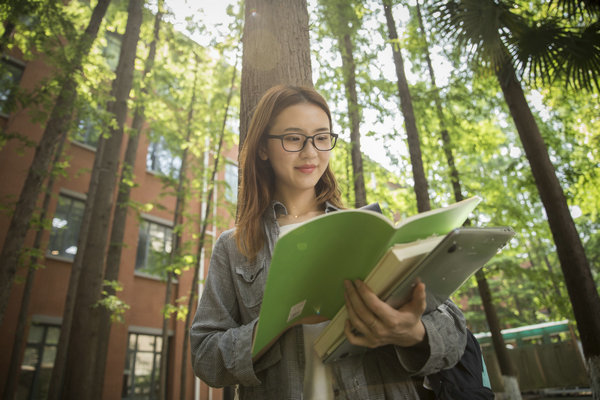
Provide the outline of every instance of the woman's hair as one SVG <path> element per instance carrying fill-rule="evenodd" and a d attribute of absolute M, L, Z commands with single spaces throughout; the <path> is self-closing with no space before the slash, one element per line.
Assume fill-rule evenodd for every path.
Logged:
<path fill-rule="evenodd" d="M 240 252 L 253 261 L 265 243 L 265 233 L 263 229 L 262 216 L 272 202 L 275 189 L 275 183 L 274 174 L 269 160 L 262 160 L 259 156 L 259 151 L 265 144 L 265 135 L 270 133 L 270 129 L 276 117 L 286 108 L 297 104 L 308 103 L 318 106 L 326 113 L 329 120 L 330 130 L 332 126 L 332 122 L 330 110 L 324 98 L 312 88 L 278 85 L 268 90 L 259 101 L 250 122 L 247 134 L 240 155 L 241 177 L 238 208 L 237 227 L 235 234 L 236 242 Z M 328 201 L 338 207 L 342 207 L 341 194 L 334 176 L 328 165 L 315 187 L 317 202 L 323 204 Z"/>

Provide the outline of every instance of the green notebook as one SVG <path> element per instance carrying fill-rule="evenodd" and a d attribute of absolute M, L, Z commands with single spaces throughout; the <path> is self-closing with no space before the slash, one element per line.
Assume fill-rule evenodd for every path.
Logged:
<path fill-rule="evenodd" d="M 453 229 L 460 227 L 480 201 L 477 196 L 442 208 L 421 213 L 401 221 L 396 225 L 386 217 L 376 212 L 364 210 L 343 210 L 322 215 L 282 235 L 275 246 L 267 279 L 252 350 L 253 359 L 257 359 L 277 338 L 289 328 L 297 324 L 317 322 L 332 319 L 344 304 L 344 279 L 364 279 L 391 246 L 400 243 L 406 243 L 436 235 L 445 235 Z"/>

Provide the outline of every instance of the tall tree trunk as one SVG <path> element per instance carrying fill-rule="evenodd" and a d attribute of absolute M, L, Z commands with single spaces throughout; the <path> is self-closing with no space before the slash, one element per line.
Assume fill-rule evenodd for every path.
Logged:
<path fill-rule="evenodd" d="M 384 9 L 388 30 L 388 34 L 393 53 L 393 56 L 397 78 L 398 94 L 400 98 L 401 108 L 404 119 L 405 126 L 414 182 L 414 186 L 417 202 L 417 208 L 420 213 L 431 209 L 430 204 L 430 199 L 428 193 L 428 185 L 423 166 L 419 135 L 416 124 L 416 119 L 413 108 L 411 96 L 404 68 L 404 64 L 391 7 L 388 2 L 384 0 Z"/>
<path fill-rule="evenodd" d="M 188 304 L 186 317 L 184 327 L 184 339 L 183 343 L 180 388 L 180 400 L 186 400 L 186 394 L 187 367 L 189 362 L 188 355 L 189 334 L 191 314 L 198 296 L 198 286 L 201 256 L 205 243 L 206 233 L 211 209 L 216 177 L 218 171 L 221 154 L 230 104 L 234 93 L 235 80 L 237 73 L 237 57 L 233 70 L 232 77 L 223 119 L 222 128 L 219 137 L 218 145 L 214 157 L 214 162 L 207 195 L 206 206 L 199 238 L 198 243 L 194 273 L 189 293 Z"/>
<path fill-rule="evenodd" d="M 9 367 L 2 397 L 4 399 L 14 399 L 19 377 L 23 351 L 23 345 L 26 339 L 25 334 L 33 285 L 39 260 L 39 256 L 35 255 L 30 258 L 30 262 L 23 291 L 20 309 L 16 328 L 13 343 Z M 39 218 L 40 223 L 44 223 L 46 218 L 54 184 L 55 178 L 55 174 L 50 174 L 47 184 Z M 58 146 L 51 165 L 56 166 L 62 155 L 62 151 L 66 138 L 66 131 L 61 136 Z M 33 250 L 41 250 L 42 238 L 45 231 L 41 225 L 36 232 L 33 244 Z"/>
<path fill-rule="evenodd" d="M 176 197 L 176 203 L 173 220 L 173 243 L 171 252 L 169 256 L 169 264 L 177 263 L 181 252 L 181 242 L 182 232 L 178 227 L 182 222 L 182 218 L 186 197 L 187 166 L 188 162 L 187 160 L 188 146 L 186 146 L 182 155 L 182 161 L 179 173 L 179 179 Z M 162 333 L 162 343 L 160 361 L 160 373 L 159 400 L 166 399 L 167 368 L 168 358 L 168 325 L 170 318 L 170 314 L 167 314 L 166 309 L 171 302 L 173 272 L 169 270 L 167 274 L 165 297 L 165 311 L 163 316 Z M 197 90 L 197 83 L 200 60 L 197 54 L 195 58 L 196 63 L 191 100 L 188 109 L 186 128 L 186 136 L 185 143 L 189 143 L 192 132 L 192 125 L 194 117 L 194 107 L 196 102 Z M 184 353 L 183 358 L 187 357 Z"/>
<path fill-rule="evenodd" d="M 307 5 L 306 0 L 289 0 L 285 1 L 263 0 L 246 0 L 245 5 L 245 17 L 243 33 L 243 47 L 240 110 L 240 129 L 239 148 L 242 148 L 251 116 L 256 105 L 266 90 L 278 84 L 286 84 L 313 87 L 311 63 Z"/>
<path fill-rule="evenodd" d="M 494 305 L 492 299 L 485 273 L 481 270 L 476 275 L 479 291 L 488 325 L 492 338 L 493 347 L 496 354 L 503 379 L 510 388 L 511 398 L 517 400 L 521 398 L 520 391 L 516 377 L 516 371 L 510 360 L 509 355 L 502 336 L 500 322 Z M 419 0 L 416 0 L 416 6 L 417 16 L 424 44 L 426 60 L 434 94 L 434 99 L 441 129 L 440 134 L 445 155 L 450 172 L 450 177 L 455 199 L 458 202 L 464 199 L 462 192 L 459 173 L 454 161 L 454 158 L 450 136 L 446 126 L 442 104 L 430 56 L 429 46 L 420 8 Z"/>
<path fill-rule="evenodd" d="M 462 191 L 460 181 L 459 174 L 454 161 L 453 149 L 444 114 L 440 94 L 432 64 L 428 41 L 422 17 L 419 0 L 416 0 L 416 6 L 417 16 L 424 44 L 424 53 L 431 81 L 435 104 L 441 130 L 440 134 L 444 151 L 450 171 L 450 177 L 456 202 L 463 200 Z"/>
<path fill-rule="evenodd" d="M 346 33 L 338 38 L 339 45 L 342 57 L 342 61 L 344 74 L 344 83 L 346 91 L 348 110 L 351 128 L 350 136 L 351 138 L 351 150 L 353 173 L 353 180 L 355 196 L 355 207 L 358 208 L 367 205 L 362 156 L 360 142 L 360 110 L 356 88 L 356 67 L 354 59 L 352 39 L 349 33 Z"/>
<path fill-rule="evenodd" d="M 583 350 L 587 361 L 591 387 L 595 398 L 600 398 L 600 317 L 600 297 L 591 273 L 589 262 L 585 254 L 582 243 L 569 210 L 567 202 L 549 157 L 547 149 L 511 63 L 505 62 L 497 68 L 496 74 L 531 167 L 532 173 L 545 210 L 556 247 L 581 339 Z"/>
<path fill-rule="evenodd" d="M 11 286 L 14 280 L 20 253 L 23 247 L 31 218 L 39 195 L 42 183 L 46 177 L 50 162 L 54 153 L 61 134 L 68 129 L 77 93 L 77 86 L 76 75 L 80 72 L 84 57 L 88 54 L 95 39 L 109 4 L 110 0 L 98 0 L 86 29 L 77 43 L 72 61 L 67 67 L 62 79 L 62 86 L 51 113 L 42 136 L 36 148 L 33 160 L 19 197 L 16 207 L 13 213 L 0 256 L 0 326 L 2 324 L 8 301 Z"/>
<path fill-rule="evenodd" d="M 499 320 L 495 308 L 493 304 L 491 292 L 483 270 L 479 270 L 476 274 L 480 296 L 484 305 L 484 309 L 490 332 L 497 332 L 501 334 L 492 335 L 492 340 L 501 372 L 504 389 L 504 398 L 511 400 L 521 399 L 521 395 L 518 382 L 516 376 L 516 372 L 511 361 L 502 335 Z M 491 304 L 491 307 L 486 307 L 485 304 Z M 498 351 L 498 349 L 504 349 L 504 351 Z"/>
<path fill-rule="evenodd" d="M 59 339 L 57 346 L 57 350 L 53 368 L 49 383 L 48 400 L 57 400 L 62 399 L 62 392 L 66 367 L 72 323 L 79 279 L 83 265 L 83 257 L 84 253 L 92 217 L 93 203 L 97 189 L 100 166 L 105 140 L 101 134 L 98 142 L 88 190 L 77 243 L 77 252 L 73 261 L 66 295 Z"/>
<path fill-rule="evenodd" d="M 119 276 L 122 248 L 131 190 L 131 186 L 128 182 L 132 181 L 133 174 L 140 136 L 142 132 L 142 126 L 145 120 L 145 108 L 144 104 L 145 98 L 148 93 L 148 84 L 145 80 L 153 67 L 156 53 L 156 47 L 158 41 L 164 0 L 161 0 L 158 5 L 158 11 L 155 17 L 153 35 L 153 39 L 150 44 L 149 51 L 142 76 L 142 88 L 139 102 L 136 107 L 125 153 L 114 214 L 104 276 L 104 281 L 117 281 Z M 102 398 L 106 365 L 111 327 L 111 311 L 103 307 L 100 311 L 100 320 L 98 332 L 98 347 L 96 361 L 94 385 L 92 392 L 97 400 Z M 111 285 L 105 285 L 104 290 L 109 295 L 115 295 L 115 290 Z"/>
<path fill-rule="evenodd" d="M 128 19 L 117 68 L 116 78 L 113 82 L 112 93 L 115 99 L 109 106 L 109 110 L 114 114 L 116 123 L 105 142 L 98 178 L 98 183 L 91 213 L 91 224 L 89 228 L 82 261 L 85 266 L 80 276 L 73 313 L 73 320 L 71 330 L 67 358 L 63 399 L 88 399 L 93 397 L 92 391 L 95 374 L 95 361 L 98 341 L 99 311 L 97 304 L 101 297 L 103 274 L 111 215 L 125 121 L 127 113 L 127 103 L 132 85 L 136 51 L 142 19 L 143 0 L 130 0 L 128 8 Z"/>

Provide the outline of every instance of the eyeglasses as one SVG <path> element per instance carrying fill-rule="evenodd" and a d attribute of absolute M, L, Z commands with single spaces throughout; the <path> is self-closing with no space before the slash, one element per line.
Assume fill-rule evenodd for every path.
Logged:
<path fill-rule="evenodd" d="M 289 133 L 291 134 L 277 135 L 266 135 L 267 138 L 272 139 L 277 139 L 281 140 L 283 149 L 288 152 L 298 152 L 303 150 L 308 140 L 312 140 L 313 147 L 319 151 L 327 151 L 331 150 L 335 147 L 338 136 L 338 134 L 330 133 L 322 133 L 311 136 L 298 133 Z"/>

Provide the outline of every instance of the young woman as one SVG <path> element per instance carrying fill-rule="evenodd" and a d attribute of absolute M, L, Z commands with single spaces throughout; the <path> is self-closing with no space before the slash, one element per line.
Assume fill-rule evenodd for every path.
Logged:
<path fill-rule="evenodd" d="M 383 302 L 360 281 L 346 283 L 346 305 L 350 315 L 344 332 L 351 343 L 371 348 L 365 354 L 325 365 L 312 353 L 312 342 L 324 324 L 297 326 L 289 330 L 256 361 L 251 356 L 253 333 L 258 317 L 273 248 L 281 232 L 321 214 L 337 210 L 342 206 L 338 187 L 328 163 L 337 138 L 333 133 L 330 111 L 323 97 L 310 88 L 276 86 L 267 91 L 258 104 L 250 125 L 240 158 L 242 174 L 237 227 L 223 233 L 215 244 L 206 283 L 191 330 L 192 358 L 195 374 L 214 388 L 238 384 L 240 399 L 419 399 L 412 376 L 427 375 L 452 366 L 460 359 L 466 344 L 465 321 L 460 310 L 450 301 L 434 306 L 432 301 L 427 301 L 423 283 L 415 287 L 411 302 L 395 310 Z"/>

